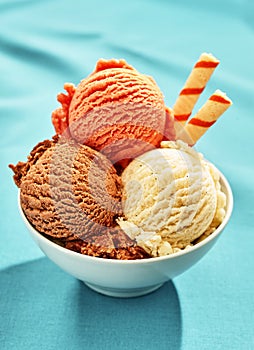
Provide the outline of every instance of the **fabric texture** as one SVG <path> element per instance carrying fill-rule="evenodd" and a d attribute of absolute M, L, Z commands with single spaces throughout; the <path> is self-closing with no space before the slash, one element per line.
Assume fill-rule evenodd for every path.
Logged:
<path fill-rule="evenodd" d="M 0 346 L 1 350 L 46 349 L 179 349 L 187 350 L 254 349 L 254 303 L 253 299 L 254 281 L 253 277 L 254 263 L 253 217 L 254 183 L 253 140 L 254 82 L 254 2 L 246 0 L 181 1 L 151 0 L 108 1 L 24 0 L 0 0 L 0 125 L 1 129 L 0 150 L 1 183 L 0 188 L 1 219 L 0 224 Z M 99 58 L 123 58 L 141 72 L 153 77 L 163 92 L 167 106 L 173 105 L 193 65 L 202 52 L 212 52 L 220 62 L 195 108 L 199 108 L 210 95 L 218 88 L 226 92 L 234 104 L 216 123 L 198 143 L 195 148 L 201 152 L 225 174 L 232 186 L 235 204 L 231 221 L 216 245 L 200 263 L 150 295 L 133 299 L 115 299 L 97 294 L 53 265 L 32 241 L 18 212 L 17 193 L 8 164 L 24 160 L 34 146 L 39 142 L 54 135 L 50 113 L 59 106 L 55 96 L 62 90 L 65 82 L 77 83 L 91 72 Z"/>

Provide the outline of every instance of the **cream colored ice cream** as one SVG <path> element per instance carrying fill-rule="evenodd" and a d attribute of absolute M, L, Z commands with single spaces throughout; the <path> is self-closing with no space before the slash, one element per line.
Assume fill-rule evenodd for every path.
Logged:
<path fill-rule="evenodd" d="M 154 256 L 166 255 L 187 247 L 209 230 L 209 232 L 222 221 L 224 216 L 225 196 L 220 189 L 219 176 L 216 169 L 191 147 L 181 141 L 174 142 L 162 142 L 162 148 L 149 151 L 132 161 L 124 171 L 122 175 L 123 189 L 123 209 L 125 218 L 119 218 L 118 222 L 123 230 L 141 246 L 147 251 Z"/>

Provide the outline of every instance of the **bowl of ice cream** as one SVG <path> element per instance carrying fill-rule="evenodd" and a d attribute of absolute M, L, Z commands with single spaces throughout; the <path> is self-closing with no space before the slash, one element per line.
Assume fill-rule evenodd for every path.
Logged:
<path fill-rule="evenodd" d="M 164 256 L 132 260 L 124 260 L 110 259 L 88 256 L 65 248 L 42 235 L 33 227 L 24 214 L 20 204 L 20 196 L 18 201 L 21 215 L 33 239 L 47 257 L 67 273 L 82 281 L 91 288 L 103 294 L 116 297 L 131 297 L 144 295 L 157 289 L 167 281 L 181 274 L 190 268 L 204 257 L 215 244 L 225 228 L 230 218 L 233 207 L 233 198 L 231 189 L 229 184 L 225 177 L 220 173 L 220 180 L 222 189 L 226 196 L 226 213 L 222 223 L 213 233 L 203 240 L 188 249 L 178 251 L 176 253 Z"/>
<path fill-rule="evenodd" d="M 37 144 L 28 155 L 27 161 L 9 165 L 14 173 L 14 181 L 19 189 L 18 203 L 22 217 L 32 237 L 48 258 L 65 271 L 85 283 L 91 288 L 103 294 L 120 297 L 140 296 L 157 289 L 164 283 L 185 271 L 201 259 L 212 247 L 229 221 L 233 206 L 233 198 L 229 183 L 220 171 L 192 147 L 198 140 L 233 102 L 217 89 L 195 116 L 190 118 L 193 107 L 219 61 L 210 54 L 202 54 L 196 63 L 172 110 L 166 106 L 160 89 L 151 77 L 141 74 L 123 60 L 99 60 L 94 71 L 76 87 L 72 84 L 65 84 L 66 94 L 60 92 L 58 99 L 62 106 L 51 113 L 56 135 Z"/>
<path fill-rule="evenodd" d="M 201 259 L 213 246 L 228 222 L 233 208 L 233 199 L 230 186 L 223 174 L 191 147 L 181 141 L 171 142 L 163 141 L 161 148 L 148 151 L 133 160 L 124 170 L 120 177 L 106 157 L 99 152 L 70 140 L 54 138 L 38 144 L 31 153 L 27 163 L 21 163 L 13 168 L 19 188 L 19 206 L 22 217 L 32 237 L 47 257 L 69 274 L 83 281 L 91 288 L 104 294 L 121 297 L 128 297 L 146 294 L 158 288 L 164 283 L 185 271 Z"/>

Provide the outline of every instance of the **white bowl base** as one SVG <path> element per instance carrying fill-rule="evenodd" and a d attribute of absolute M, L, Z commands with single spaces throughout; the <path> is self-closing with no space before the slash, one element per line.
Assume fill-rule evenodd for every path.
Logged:
<path fill-rule="evenodd" d="M 151 286 L 141 288 L 125 289 L 111 288 L 99 286 L 90 283 L 84 282 L 88 287 L 97 292 L 101 294 L 113 297 L 124 298 L 128 298 L 142 296 L 150 293 L 160 288 L 164 283 L 162 283 Z"/>

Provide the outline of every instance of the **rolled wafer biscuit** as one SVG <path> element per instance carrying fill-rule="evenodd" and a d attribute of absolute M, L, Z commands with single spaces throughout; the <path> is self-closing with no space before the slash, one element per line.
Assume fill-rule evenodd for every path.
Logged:
<path fill-rule="evenodd" d="M 200 109 L 193 118 L 191 118 L 184 128 L 185 131 L 192 143 L 193 146 L 201 136 L 208 130 L 227 109 L 232 105 L 232 101 L 226 96 L 226 94 L 219 90 L 216 90 L 210 97 L 206 102 Z"/>
<path fill-rule="evenodd" d="M 202 53 L 198 60 L 194 66 L 189 76 L 186 81 L 184 86 L 179 95 L 173 107 L 174 115 L 175 119 L 180 123 L 184 125 L 190 116 L 195 105 L 197 101 L 204 89 L 213 72 L 218 65 L 220 61 L 211 54 L 206 53 Z"/>

